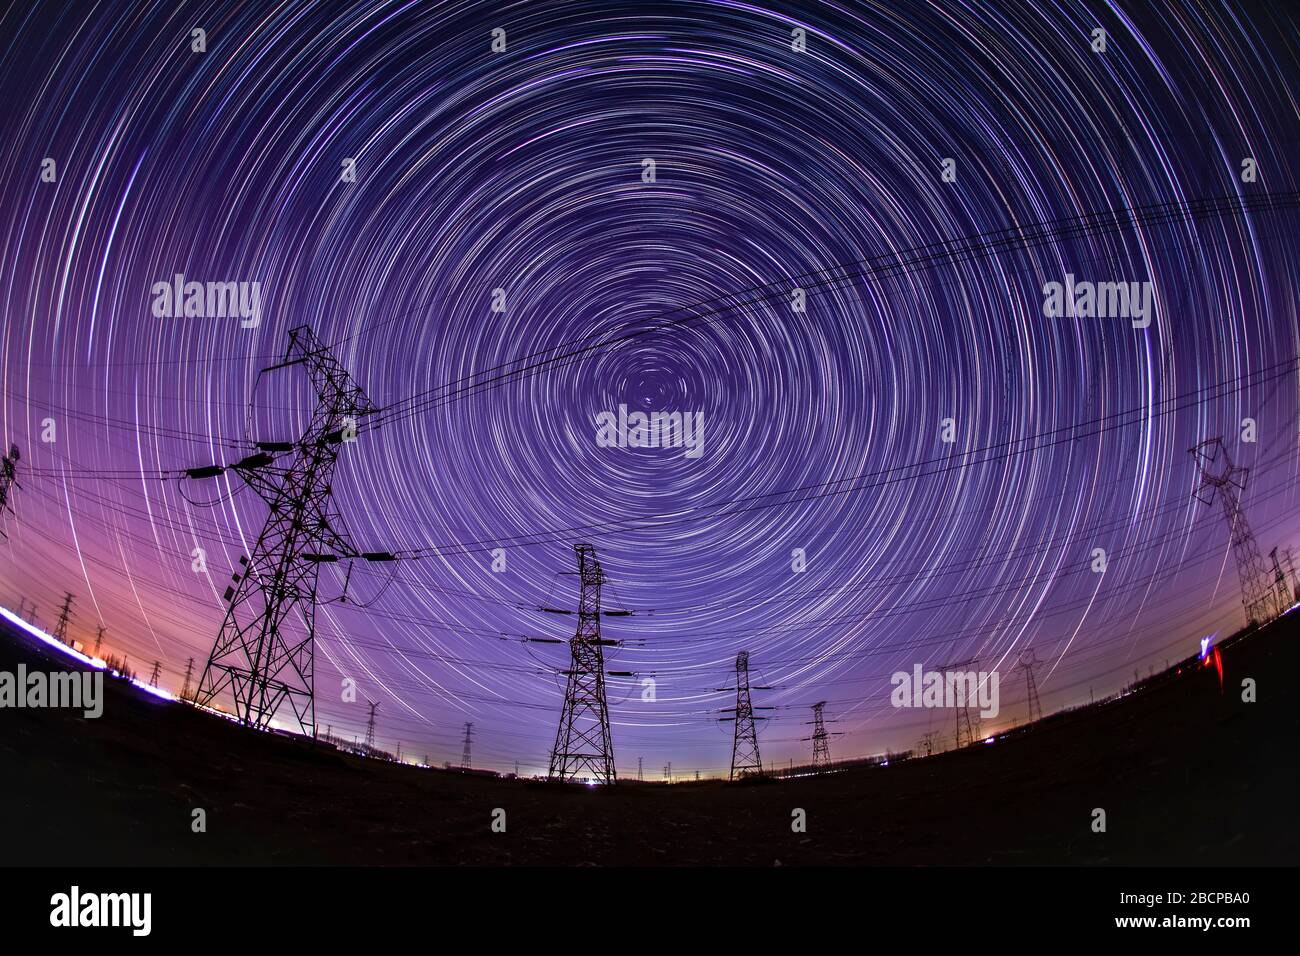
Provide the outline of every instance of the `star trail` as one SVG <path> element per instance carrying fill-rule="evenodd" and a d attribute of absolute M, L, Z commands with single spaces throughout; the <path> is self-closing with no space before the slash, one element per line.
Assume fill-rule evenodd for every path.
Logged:
<path fill-rule="evenodd" d="M 735 655 L 749 651 L 765 761 L 808 761 L 807 722 L 817 701 L 837 723 L 837 758 L 913 748 L 926 732 L 952 735 L 951 712 L 892 707 L 890 675 L 973 659 L 1003 675 L 1001 711 L 986 733 L 1025 721 L 1028 705 L 1014 664 L 1032 649 L 1044 713 L 1103 697 L 1245 622 L 1224 515 L 1198 501 L 1193 445 L 1217 435 L 1250 473 L 1242 504 L 1264 552 L 1296 546 L 1300 520 L 1297 352 L 1297 26 L 1283 12 L 1158 3 L 1131 10 L 1113 4 L 389 3 L 15 4 L 1 18 L 0 207 L 0 442 L 23 449 L 0 549 L 1 600 L 32 605 L 49 630 L 65 590 L 77 594 L 70 632 L 87 645 L 105 625 L 109 648 L 177 694 L 190 657 L 202 667 L 222 622 L 224 587 L 266 520 L 266 504 L 228 473 L 204 483 L 184 469 L 239 461 L 263 442 L 294 442 L 313 411 L 311 384 L 281 361 L 291 327 L 310 325 L 376 406 L 341 453 L 331 492 L 353 544 L 400 560 L 326 567 L 317 617 L 316 706 L 320 729 L 363 738 L 371 699 L 380 747 L 458 764 L 465 722 L 473 722 L 476 766 L 543 774 L 562 702 L 573 617 L 539 611 L 577 606 L 573 543 L 591 542 L 606 573 L 604 632 L 616 766 L 726 773 Z M 1070 281 L 1150 285 L 1149 315 L 1046 314 L 1044 287 Z M 599 443 L 599 415 L 698 414 L 702 450 Z M 177 278 L 258 288 L 256 318 L 155 309 L 155 287 Z"/>

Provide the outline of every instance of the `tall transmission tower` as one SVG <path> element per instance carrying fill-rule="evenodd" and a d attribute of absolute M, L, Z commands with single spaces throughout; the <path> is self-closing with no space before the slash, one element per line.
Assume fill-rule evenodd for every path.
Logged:
<path fill-rule="evenodd" d="M 969 695 L 956 703 L 956 719 L 955 748 L 959 749 L 965 745 L 974 743 L 977 738 L 979 725 L 978 716 L 973 716 L 971 712 L 971 699 Z M 940 668 L 941 672 L 954 671 L 976 666 L 978 662 L 975 658 L 969 660 L 947 664 Z"/>
<path fill-rule="evenodd" d="M 11 444 L 8 452 L 0 461 L 0 518 L 2 518 L 5 512 L 15 513 L 9 502 L 9 496 L 11 488 L 22 488 L 16 481 L 17 465 L 21 457 L 17 444 Z M 7 537 L 1 529 L 0 537 Z"/>
<path fill-rule="evenodd" d="M 580 589 L 577 632 L 570 643 L 571 657 L 564 704 L 550 760 L 548 779 L 571 779 L 585 772 L 608 785 L 617 782 L 606 698 L 603 646 L 616 643 L 602 639 L 600 628 L 601 606 L 601 586 L 606 580 L 591 544 L 575 544 Z"/>
<path fill-rule="evenodd" d="M 55 637 L 65 644 L 68 643 L 67 634 L 67 628 L 71 614 L 71 605 L 74 597 L 72 593 L 65 591 L 65 600 L 60 610 L 54 633 Z"/>
<path fill-rule="evenodd" d="M 471 744 L 473 723 L 468 721 L 465 725 L 465 734 L 463 746 L 461 766 L 462 770 L 467 770 L 471 768 Z"/>
<path fill-rule="evenodd" d="M 331 499 L 333 474 L 342 445 L 355 435 L 356 420 L 376 410 L 334 356 L 305 325 L 291 330 L 284 361 L 262 371 L 269 372 L 294 366 L 304 366 L 316 395 L 316 405 L 307 427 L 296 442 L 261 442 L 260 451 L 229 467 L 268 504 L 269 514 L 249 557 L 240 557 L 241 569 L 225 592 L 227 611 L 199 683 L 195 702 L 209 706 L 219 694 L 230 692 L 238 721 L 265 730 L 283 702 L 288 702 L 303 734 L 315 736 L 314 679 L 314 629 L 320 564 L 344 559 L 393 560 L 391 553 L 360 554 L 343 536 Z M 189 469 L 189 478 L 213 478 L 227 469 L 223 465 Z M 289 624 L 297 617 L 303 624 L 301 631 Z M 277 458 L 275 452 L 292 453 Z"/>
<path fill-rule="evenodd" d="M 95 657 L 99 657 L 106 628 L 102 625 L 98 627 L 97 632 L 96 641 L 94 647 L 94 653 Z"/>
<path fill-rule="evenodd" d="M 1285 612 L 1295 601 L 1292 589 L 1288 583 L 1287 576 L 1279 559 L 1279 549 L 1275 547 L 1270 553 L 1274 579 L 1274 588 L 1278 605 L 1279 613 Z"/>
<path fill-rule="evenodd" d="M 933 731 L 927 731 L 922 736 L 919 742 L 918 747 L 927 757 L 933 755 L 933 747 L 937 732 Z"/>
<path fill-rule="evenodd" d="M 160 676 L 160 661 L 155 660 L 148 683 L 150 686 L 157 687 Z"/>
<path fill-rule="evenodd" d="M 1202 442 L 1189 450 L 1200 470 L 1201 481 L 1195 493 L 1196 499 L 1207 505 L 1217 496 L 1220 500 L 1230 533 L 1231 544 L 1238 571 L 1243 604 L 1248 624 L 1262 623 L 1286 608 L 1279 606 L 1276 590 L 1270 586 L 1265 565 L 1255 538 L 1246 519 L 1241 501 L 1250 470 L 1234 464 L 1220 436 Z"/>
<path fill-rule="evenodd" d="M 749 677 L 749 655 L 746 650 L 737 654 L 735 666 L 736 678 L 736 703 L 733 717 L 720 718 L 724 721 L 734 721 L 733 748 L 729 780 L 741 776 L 762 774 L 762 766 L 757 737 L 756 721 L 768 718 L 754 716 Z"/>
<path fill-rule="evenodd" d="M 1024 671 L 1026 682 L 1026 694 L 1028 713 L 1026 722 L 1030 723 L 1042 719 L 1042 712 L 1034 672 L 1034 668 L 1040 663 L 1036 657 L 1036 653 L 1031 649 L 1027 655 L 1023 653 L 1015 669 Z"/>
<path fill-rule="evenodd" d="M 184 677 L 183 684 L 180 696 L 182 700 L 186 700 L 190 699 L 193 668 L 195 661 L 191 656 L 188 661 Z"/>
<path fill-rule="evenodd" d="M 642 782 L 644 778 L 643 775 L 643 757 L 638 756 L 638 761 L 637 778 L 638 782 Z"/>
<path fill-rule="evenodd" d="M 365 746 L 367 751 L 373 751 L 375 744 L 375 717 L 377 708 L 380 704 L 376 702 L 369 702 L 369 714 L 365 740 Z"/>
<path fill-rule="evenodd" d="M 828 766 L 831 762 L 828 743 L 829 734 L 825 727 L 824 712 L 825 700 L 812 705 L 814 719 L 811 723 L 814 728 L 812 736 L 803 740 L 811 740 L 813 745 L 813 756 L 812 763 L 815 768 L 823 768 Z"/>

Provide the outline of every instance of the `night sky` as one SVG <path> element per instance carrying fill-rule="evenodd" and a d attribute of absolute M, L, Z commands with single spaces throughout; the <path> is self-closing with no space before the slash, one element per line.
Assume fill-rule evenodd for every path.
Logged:
<path fill-rule="evenodd" d="M 889 674 L 974 657 L 1003 674 L 1000 731 L 1026 715 L 1017 657 L 1032 647 L 1045 711 L 1088 702 L 1242 625 L 1240 590 L 1221 509 L 1196 502 L 1192 444 L 1218 434 L 1250 475 L 1244 505 L 1263 552 L 1300 545 L 1297 222 L 1297 27 L 1281 9 L 1190 4 L 490 3 L 80 3 L 11 4 L 0 19 L 0 309 L 0 440 L 24 453 L 0 551 L 0 602 L 33 604 L 49 630 L 65 590 L 76 593 L 71 635 L 90 644 L 99 624 L 142 677 L 161 660 L 163 687 L 178 693 L 188 657 L 201 669 L 223 618 L 222 590 L 266 518 L 265 504 L 233 475 L 204 482 L 171 478 L 177 469 L 241 459 L 253 440 L 294 440 L 313 408 L 304 378 L 292 371 L 257 374 L 284 354 L 289 328 L 308 323 L 383 411 L 341 455 L 333 497 L 357 548 L 409 553 L 396 565 L 357 565 L 344 603 L 320 606 L 316 657 L 318 722 L 342 737 L 364 734 L 367 699 L 380 702 L 376 742 L 415 759 L 459 762 L 463 722 L 475 722 L 475 766 L 543 773 L 562 703 L 567 647 L 522 638 L 571 636 L 575 619 L 535 610 L 576 604 L 574 542 L 591 541 L 607 573 L 606 606 L 637 612 L 604 620 L 609 666 L 611 715 L 619 775 L 727 771 L 731 725 L 717 723 L 738 650 L 752 656 L 766 762 L 808 761 L 810 704 L 825 699 L 836 759 L 913 747 L 927 730 L 952 738 L 952 710 L 894 710 Z M 245 329 L 237 317 L 155 317 L 151 288 L 179 273 L 191 280 L 261 282 L 261 324 Z M 619 409 L 703 412 L 703 452 L 598 447 L 594 416 Z M 1122 317 L 1045 317 L 1043 284 L 1075 280 L 1154 283 L 1150 326 Z M 1068 228 L 1086 215 L 1220 197 L 1257 202 L 1281 205 L 1093 231 Z M 1060 235 L 960 254 L 940 244 L 1061 220 Z M 322 599 L 342 593 L 342 566 L 322 574 Z M 358 703 L 341 700 L 342 678 L 358 682 Z"/>

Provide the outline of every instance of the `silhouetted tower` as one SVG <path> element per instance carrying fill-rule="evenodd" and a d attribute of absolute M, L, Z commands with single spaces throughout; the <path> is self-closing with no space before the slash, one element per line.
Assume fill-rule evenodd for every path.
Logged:
<path fill-rule="evenodd" d="M 1270 553 L 1270 557 L 1273 571 L 1274 589 L 1276 593 L 1280 613 L 1289 608 L 1294 602 L 1292 589 L 1288 583 L 1286 574 L 1281 566 L 1278 548 L 1274 547 Z"/>
<path fill-rule="evenodd" d="M 6 512 L 15 513 L 9 501 L 9 496 L 12 488 L 22 488 L 16 481 L 16 475 L 17 465 L 21 457 L 17 444 L 11 444 L 9 451 L 4 458 L 0 459 L 0 519 Z M 2 529 L 0 531 L 0 537 L 6 537 Z"/>
<path fill-rule="evenodd" d="M 106 630 L 105 626 L 99 626 L 97 630 L 97 635 L 94 647 L 94 656 L 99 657 L 101 650 L 103 640 Z"/>
<path fill-rule="evenodd" d="M 70 592 L 65 592 L 65 599 L 60 611 L 55 630 L 54 636 L 65 644 L 68 643 L 67 632 L 67 628 L 70 618 L 70 613 L 73 596 Z"/>
<path fill-rule="evenodd" d="M 1300 601 L 1300 578 L 1298 578 L 1294 561 L 1292 549 L 1288 548 L 1283 553 L 1283 559 L 1291 585 L 1291 591 L 1289 604 Z"/>
<path fill-rule="evenodd" d="M 974 743 L 979 732 L 979 725 L 978 716 L 971 713 L 972 694 L 956 702 L 956 720 L 955 747 L 960 748 L 965 745 Z M 978 662 L 976 658 L 970 660 L 947 664 L 940 668 L 941 672 L 957 671 L 967 668 L 974 668 Z"/>
<path fill-rule="evenodd" d="M 463 746 L 461 767 L 463 771 L 471 768 L 471 744 L 473 723 L 468 721 L 465 725 L 465 734 Z"/>
<path fill-rule="evenodd" d="M 377 708 L 380 705 L 376 702 L 369 702 L 369 714 L 365 742 L 366 751 L 373 751 L 375 744 L 375 716 Z"/>
<path fill-rule="evenodd" d="M 737 655 L 735 667 L 736 675 L 736 697 L 735 716 L 721 719 L 734 721 L 733 749 L 729 779 L 747 775 L 761 775 L 762 769 L 756 730 L 756 721 L 764 718 L 754 716 L 749 678 L 749 656 L 746 650 Z"/>
<path fill-rule="evenodd" d="M 606 699 L 603 646 L 614 642 L 603 640 L 600 633 L 601 586 L 605 580 L 593 546 L 579 543 L 575 547 L 580 585 L 577 630 L 570 644 L 571 654 L 564 705 L 551 756 L 548 779 L 570 779 L 585 773 L 608 784 L 617 782 Z"/>
<path fill-rule="evenodd" d="M 933 753 L 933 744 L 938 732 L 928 731 L 922 735 L 918 747 L 923 752 L 925 756 L 931 756 Z"/>
<path fill-rule="evenodd" d="M 1023 653 L 1015 669 L 1024 672 L 1026 681 L 1027 717 L 1027 722 L 1031 723 L 1042 718 L 1041 704 L 1039 698 L 1034 672 L 1034 668 L 1040 663 L 1036 657 L 1036 653 L 1031 649 L 1027 655 Z"/>
<path fill-rule="evenodd" d="M 318 399 L 308 426 L 296 442 L 259 443 L 260 451 L 229 467 L 268 504 L 269 514 L 249 557 L 240 557 L 240 569 L 225 593 L 228 609 L 197 688 L 196 702 L 209 706 L 219 694 L 230 693 L 238 721 L 265 730 L 283 702 L 288 702 L 303 733 L 315 736 L 314 683 L 314 627 L 320 564 L 344 559 L 393 560 L 390 554 L 361 555 L 340 533 L 341 523 L 331 502 L 331 484 L 342 445 L 355 437 L 356 421 L 376 410 L 344 368 L 306 325 L 292 329 L 284 360 L 263 372 L 303 365 Z M 188 470 L 189 478 L 213 478 L 227 469 L 221 465 Z M 272 452 L 291 452 L 276 458 Z"/>
<path fill-rule="evenodd" d="M 190 700 L 192 675 L 194 663 L 194 658 L 189 658 L 187 665 L 180 697 L 183 700 Z"/>
<path fill-rule="evenodd" d="M 824 707 L 826 702 L 822 701 L 812 705 L 814 719 L 812 723 L 814 730 L 811 739 L 813 746 L 813 757 L 812 762 L 814 767 L 826 767 L 830 762 L 828 739 L 828 734 L 825 727 L 824 716 Z"/>
<path fill-rule="evenodd" d="M 638 762 L 637 779 L 639 782 L 643 781 L 643 757 L 639 756 L 638 758 Z"/>
<path fill-rule="evenodd" d="M 160 676 L 160 662 L 156 660 L 153 665 L 150 677 L 148 682 L 150 686 L 157 687 Z"/>
<path fill-rule="evenodd" d="M 1241 502 L 1250 470 L 1234 464 L 1220 436 L 1202 442 L 1189 451 L 1200 469 L 1201 481 L 1194 496 L 1204 504 L 1211 504 L 1215 496 L 1219 497 L 1229 527 L 1231 544 L 1238 571 L 1247 623 L 1262 623 L 1284 610 L 1279 607 L 1275 590 L 1270 586 L 1266 569 L 1259 549 L 1245 516 Z"/>

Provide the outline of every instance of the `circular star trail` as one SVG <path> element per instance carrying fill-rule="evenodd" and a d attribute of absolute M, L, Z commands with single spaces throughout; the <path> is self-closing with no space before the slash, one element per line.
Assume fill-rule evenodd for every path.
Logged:
<path fill-rule="evenodd" d="M 893 709 L 889 675 L 973 658 L 1005 675 L 997 731 L 1026 716 L 1013 665 L 1033 648 L 1045 710 L 1099 697 L 1241 625 L 1242 605 L 1222 511 L 1197 503 L 1191 445 L 1216 434 L 1250 475 L 1243 501 L 1264 553 L 1291 545 L 1297 525 L 1295 24 L 1281 14 L 1162 3 L 1132 14 L 1096 5 L 616 4 L 576 3 L 51 5 L 5 13 L 0 215 L 4 442 L 23 447 L 23 470 L 0 548 L 6 604 L 33 603 L 48 626 L 64 590 L 75 592 L 73 632 L 88 643 L 100 624 L 140 671 L 157 659 L 173 692 L 191 656 L 201 668 L 222 621 L 222 591 L 266 519 L 265 503 L 230 474 L 205 483 L 174 477 L 179 469 L 238 461 L 256 441 L 294 441 L 310 419 L 314 394 L 299 369 L 259 372 L 284 357 L 290 328 L 311 325 L 379 410 L 341 454 L 332 495 L 351 542 L 404 560 L 356 567 L 323 572 L 316 649 L 317 720 L 342 738 L 365 733 L 366 699 L 380 701 L 379 744 L 433 762 L 458 759 L 462 723 L 474 720 L 476 765 L 544 771 L 563 695 L 566 646 L 524 639 L 571 637 L 574 619 L 535 610 L 576 606 L 573 542 L 592 542 L 606 574 L 607 637 L 611 711 L 617 765 L 725 771 L 731 743 L 719 718 L 737 651 L 749 650 L 766 760 L 806 760 L 811 703 L 838 721 L 835 758 L 910 748 L 927 730 L 951 735 L 951 712 Z M 153 289 L 179 274 L 189 281 L 259 283 L 258 318 L 157 316 Z M 618 410 L 699 414 L 698 449 L 601 447 L 596 416 Z M 1044 284 L 1074 281 L 1152 284 L 1148 316 L 1045 316 Z"/>

